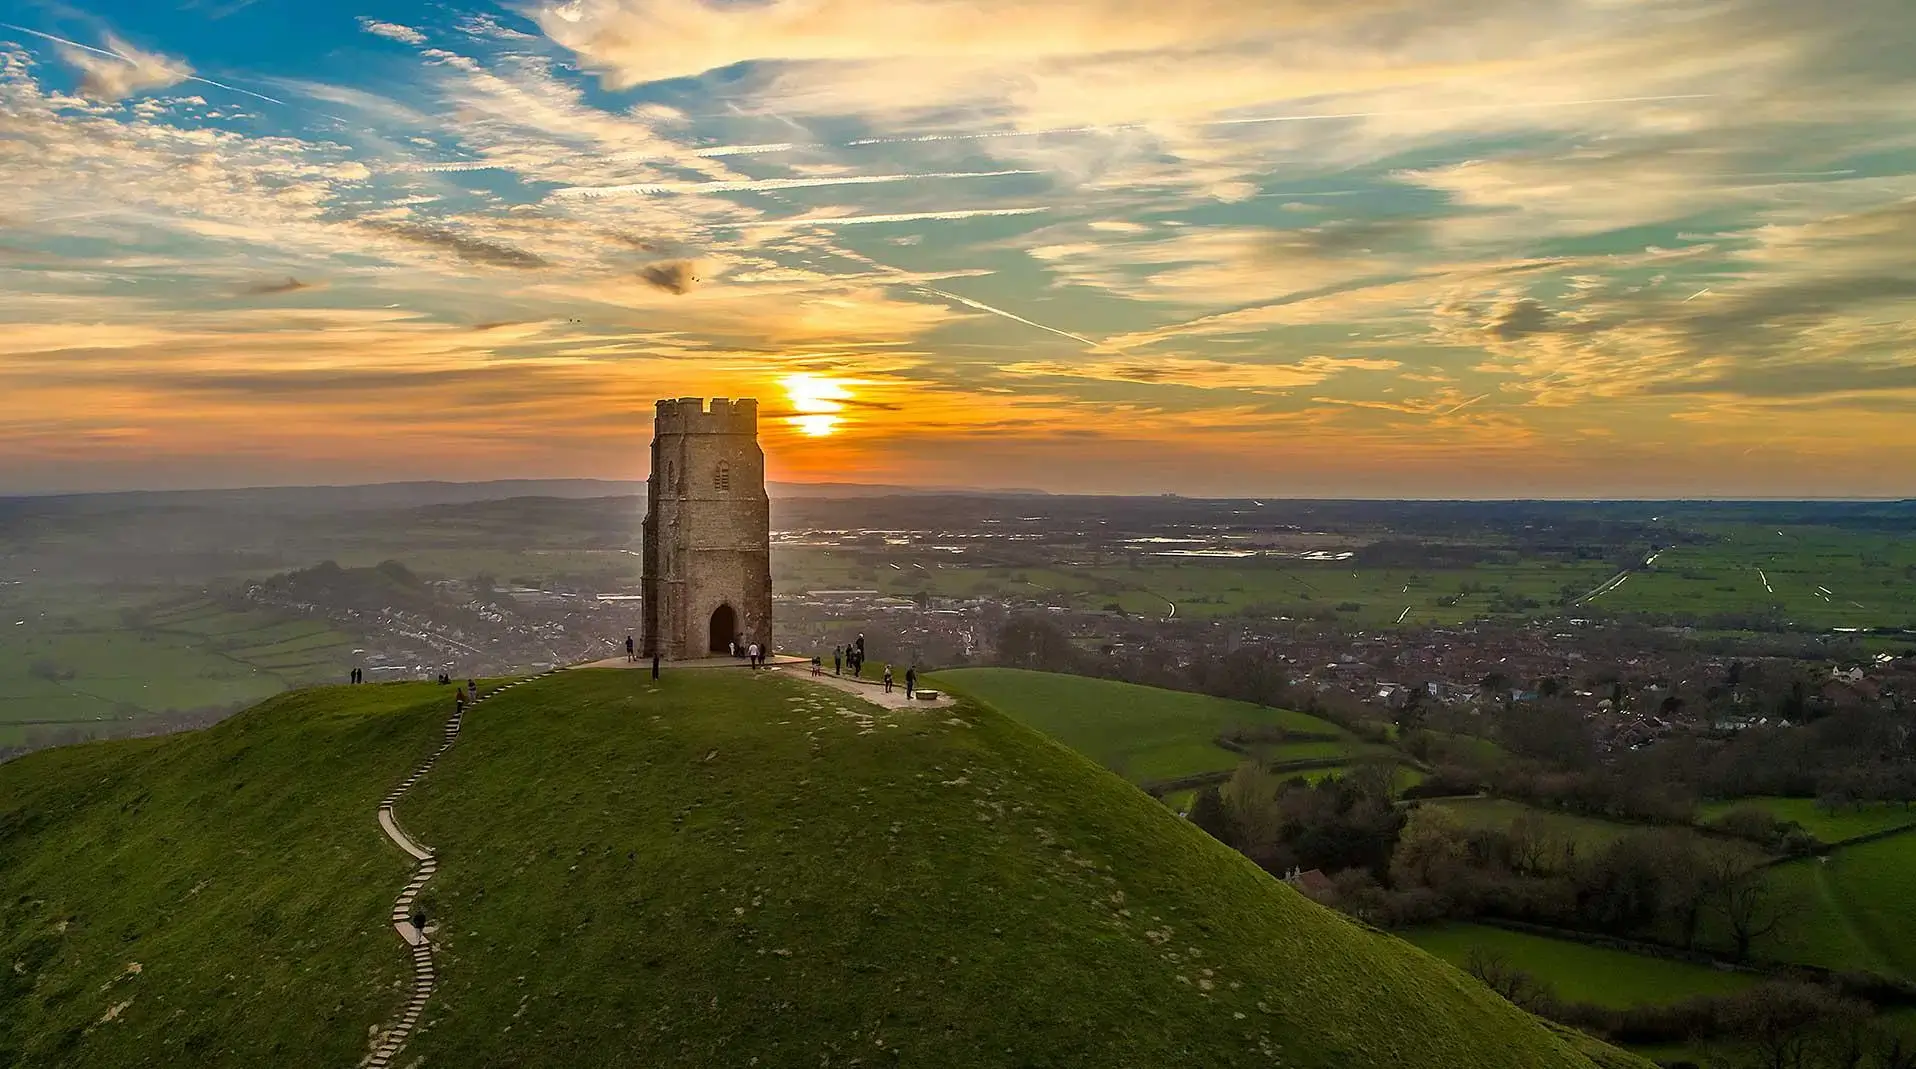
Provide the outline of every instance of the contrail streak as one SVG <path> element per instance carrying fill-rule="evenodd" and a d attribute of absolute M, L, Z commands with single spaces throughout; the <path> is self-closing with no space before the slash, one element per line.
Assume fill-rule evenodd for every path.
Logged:
<path fill-rule="evenodd" d="M 741 191 L 753 192 L 829 186 L 874 184 L 924 180 L 948 180 L 1033 174 L 1039 172 L 1028 170 L 1001 170 L 982 172 L 948 172 L 805 178 L 752 179 L 712 182 L 648 183 L 600 187 L 567 187 L 554 191 L 553 196 L 590 198 L 629 193 L 650 195 L 669 194 L 694 194 Z"/>
<path fill-rule="evenodd" d="M 808 146 L 797 143 L 769 143 L 752 145 L 723 145 L 692 149 L 691 155 L 708 158 L 781 152 L 797 150 Z"/>
<path fill-rule="evenodd" d="M 1484 393 L 1471 398 L 1437 414 L 1440 416 L 1448 416 L 1485 399 L 1491 395 L 1488 393 Z"/>
<path fill-rule="evenodd" d="M 896 277 L 900 283 L 920 292 L 948 300 L 1037 329 L 1076 341 L 1096 351 L 1123 354 L 1121 350 L 1109 345 L 1099 343 L 1081 335 L 1045 325 L 988 304 L 947 292 L 913 280 L 909 273 L 849 249 L 835 250 L 835 255 L 866 265 Z"/>
<path fill-rule="evenodd" d="M 1046 207 L 1031 207 L 957 210 L 840 217 L 809 217 L 775 220 L 749 225 L 754 226 L 789 227 L 808 226 L 838 226 L 906 222 L 926 220 L 957 220 L 981 217 L 1030 215 L 1051 210 Z"/>
<path fill-rule="evenodd" d="M 1116 351 L 1085 336 L 1045 325 L 990 305 L 928 286 L 919 286 L 921 290 L 952 301 L 1038 329 L 1079 342 L 1097 351 Z"/>
<path fill-rule="evenodd" d="M 118 52 L 87 45 L 50 34 L 9 23 L 0 23 L 0 27 L 24 33 L 66 46 L 131 63 L 136 61 Z M 283 100 L 196 75 L 188 75 L 184 80 L 212 86 L 284 106 L 290 106 Z"/>

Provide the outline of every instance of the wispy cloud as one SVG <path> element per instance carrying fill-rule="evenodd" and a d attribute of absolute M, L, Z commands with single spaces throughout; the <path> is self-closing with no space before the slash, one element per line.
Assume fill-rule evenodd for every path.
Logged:
<path fill-rule="evenodd" d="M 428 39 L 424 33 L 406 25 L 382 21 L 365 16 L 360 16 L 358 20 L 361 29 L 370 34 L 409 44 L 423 45 Z"/>
<path fill-rule="evenodd" d="M 802 442 L 769 439 L 775 463 L 957 481 L 1013 460 L 1059 486 L 1281 492 L 1599 492 L 1630 471 L 1644 489 L 1728 486 L 1760 455 L 1759 483 L 1880 491 L 1916 465 L 1913 95 L 1916 12 L 1903 0 L 1850 0 L 1838 16 L 1786 0 L 1475 0 L 1462 4 L 1207 0 L 1154 10 L 1129 0 L 825 0 L 736 5 L 697 0 L 536 0 L 509 10 L 455 3 L 424 22 L 320 0 L 330 82 L 227 72 L 312 69 L 312 59 L 148 21 L 139 34 L 7 28 L 25 47 L 0 45 L 0 105 L 9 137 L 0 294 L 0 469 L 135 470 L 126 442 L 196 472 L 226 449 L 347 472 L 384 419 L 422 465 L 577 470 L 643 452 L 628 414 L 655 392 L 751 394 L 793 370 L 857 381 L 861 405 L 823 461 Z M 439 419 L 426 400 L 455 387 L 485 418 Z"/>

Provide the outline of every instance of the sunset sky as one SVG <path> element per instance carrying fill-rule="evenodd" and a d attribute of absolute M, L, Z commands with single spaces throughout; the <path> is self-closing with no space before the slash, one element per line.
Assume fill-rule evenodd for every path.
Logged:
<path fill-rule="evenodd" d="M 388 0 L 16 0 L 0 24 L 0 492 L 537 477 L 644 478 L 654 398 L 757 395 L 773 478 L 1106 492 L 1381 497 L 1916 495 L 1916 4 L 1908 0 L 1184 0 L 568 0 L 564 3 Z"/>

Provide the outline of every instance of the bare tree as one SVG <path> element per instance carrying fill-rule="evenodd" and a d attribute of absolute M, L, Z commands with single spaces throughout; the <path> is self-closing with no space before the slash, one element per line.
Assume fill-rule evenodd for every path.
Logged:
<path fill-rule="evenodd" d="M 1727 925 L 1735 945 L 1735 955 L 1738 960 L 1746 960 L 1754 940 L 1776 933 L 1783 925 L 1788 905 L 1772 883 L 1759 855 L 1745 848 L 1720 847 L 1707 853 L 1704 862 L 1704 877 L 1710 889 L 1712 903 Z"/>
<path fill-rule="evenodd" d="M 1518 1006 L 1527 1006 L 1535 1002 L 1539 996 L 1546 993 L 1548 988 L 1528 973 L 1511 965 L 1500 953 L 1474 945 L 1467 954 L 1465 965 L 1466 971 L 1504 999 Z"/>

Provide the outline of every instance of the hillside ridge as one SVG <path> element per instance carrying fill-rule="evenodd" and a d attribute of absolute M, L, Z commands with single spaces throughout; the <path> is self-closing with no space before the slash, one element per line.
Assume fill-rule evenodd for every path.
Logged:
<path fill-rule="evenodd" d="M 436 1065 L 908 1063 L 948 1066 L 1166 1064 L 1580 1069 L 1644 1064 L 1592 1041 L 1542 1024 L 1430 956 L 1311 904 L 1106 771 L 985 706 L 889 711 L 779 673 L 573 671 L 494 692 L 406 797 L 406 827 L 439 863 L 418 897 L 440 929 L 431 946 L 437 982 L 404 1052 Z M 367 1039 L 405 1007 L 409 988 L 392 948 L 391 889 L 411 866 L 363 813 L 444 742 L 446 690 L 427 683 L 302 691 L 189 737 L 50 750 L 0 768 L 0 950 L 27 972 L 0 990 L 0 1065 L 336 1065 L 364 1059 Z"/>

